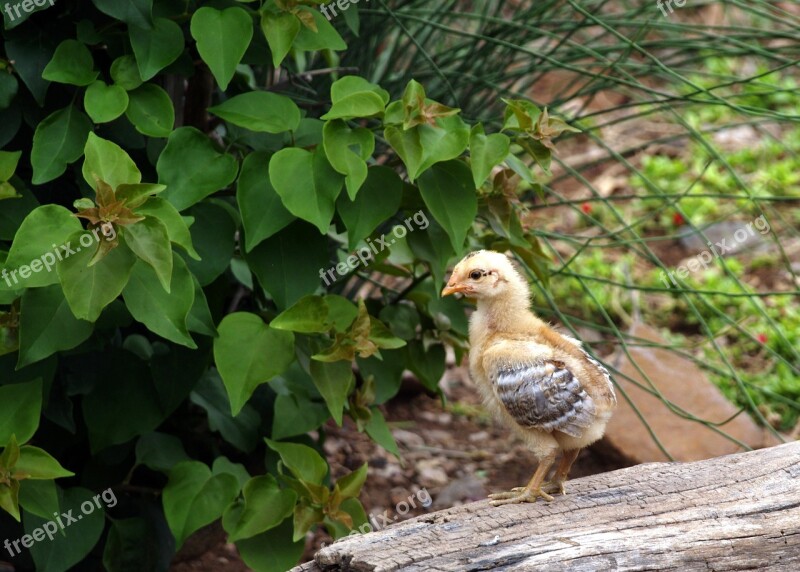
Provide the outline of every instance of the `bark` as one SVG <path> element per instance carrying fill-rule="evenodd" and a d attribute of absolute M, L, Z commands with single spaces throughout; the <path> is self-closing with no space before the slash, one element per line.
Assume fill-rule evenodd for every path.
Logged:
<path fill-rule="evenodd" d="M 574 572 L 608 570 L 745 570 L 800 571 L 800 441 L 775 447 L 690 463 L 651 463 L 569 481 L 566 496 L 557 496 L 553 502 L 493 507 L 482 501 L 418 517 L 369 534 L 348 537 L 318 551 L 314 561 L 295 568 L 293 572 L 348 571 L 502 571 L 567 570 Z"/>

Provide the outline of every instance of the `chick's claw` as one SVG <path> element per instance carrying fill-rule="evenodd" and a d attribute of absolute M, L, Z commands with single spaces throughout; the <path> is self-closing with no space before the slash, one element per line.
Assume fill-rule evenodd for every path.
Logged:
<path fill-rule="evenodd" d="M 501 506 L 509 504 L 530 503 L 535 502 L 539 497 L 549 502 L 554 500 L 552 496 L 541 490 L 541 488 L 533 490 L 519 487 L 508 492 L 496 493 L 489 495 L 491 506 Z"/>
<path fill-rule="evenodd" d="M 561 495 L 565 495 L 566 494 L 564 481 L 557 481 L 548 481 L 542 485 L 542 490 L 548 493 L 557 493 Z"/>

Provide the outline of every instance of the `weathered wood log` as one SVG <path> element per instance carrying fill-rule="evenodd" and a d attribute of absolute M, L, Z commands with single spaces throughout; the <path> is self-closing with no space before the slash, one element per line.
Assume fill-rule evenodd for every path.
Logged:
<path fill-rule="evenodd" d="M 493 507 L 482 501 L 418 517 L 369 534 L 348 537 L 318 551 L 313 562 L 295 568 L 293 572 L 372 571 L 507 571 L 560 570 L 579 571 L 620 570 L 739 570 L 800 571 L 800 441 L 770 448 L 690 463 L 652 463 L 569 481 L 566 496 L 557 496 L 553 502 Z"/>

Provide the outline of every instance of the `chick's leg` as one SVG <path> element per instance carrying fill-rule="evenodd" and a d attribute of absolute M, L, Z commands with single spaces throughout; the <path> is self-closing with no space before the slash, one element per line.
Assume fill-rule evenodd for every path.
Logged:
<path fill-rule="evenodd" d="M 509 492 L 490 494 L 490 504 L 494 506 L 501 506 L 507 504 L 511 504 L 529 502 L 534 502 L 540 497 L 550 502 L 554 498 L 542 490 L 542 484 L 544 479 L 555 460 L 555 451 L 541 458 L 538 466 L 533 476 L 526 487 L 521 490 L 513 490 Z"/>
<path fill-rule="evenodd" d="M 564 484 L 566 480 L 572 465 L 580 453 L 580 449 L 575 449 L 564 452 L 552 480 L 546 483 L 541 488 L 548 493 L 556 493 L 565 494 L 565 488 Z"/>

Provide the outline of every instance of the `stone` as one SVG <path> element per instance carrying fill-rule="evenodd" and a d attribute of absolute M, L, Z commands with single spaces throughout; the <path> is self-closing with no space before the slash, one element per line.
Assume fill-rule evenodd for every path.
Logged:
<path fill-rule="evenodd" d="M 729 420 L 716 428 L 752 448 L 766 447 L 780 442 L 766 429 L 759 426 L 744 412 L 734 417 L 738 410 L 693 362 L 663 348 L 629 346 L 630 359 L 622 352 L 610 361 L 619 370 L 645 387 L 651 387 L 636 367 L 640 368 L 665 398 L 688 413 L 707 421 L 718 423 Z M 743 451 L 742 447 L 706 425 L 683 417 L 670 410 L 660 398 L 619 375 L 615 375 L 614 380 L 635 405 L 663 446 L 676 461 L 700 460 Z M 617 390 L 618 406 L 608 426 L 601 445 L 631 464 L 669 460 L 621 391 Z M 659 343 L 667 343 L 656 330 L 643 324 L 634 324 L 629 332 L 632 337 Z"/>

